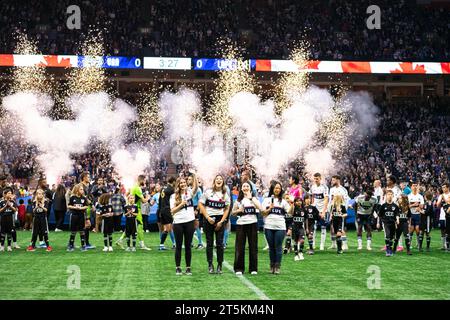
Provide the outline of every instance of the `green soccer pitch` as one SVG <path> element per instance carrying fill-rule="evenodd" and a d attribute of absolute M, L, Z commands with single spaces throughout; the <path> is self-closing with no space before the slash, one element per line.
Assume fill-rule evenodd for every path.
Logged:
<path fill-rule="evenodd" d="M 264 243 L 263 234 L 259 233 L 258 275 L 237 276 L 224 266 L 224 275 L 208 275 L 205 250 L 193 249 L 192 276 L 175 276 L 174 250 L 158 251 L 158 234 L 154 232 L 145 234 L 146 244 L 152 246 L 152 251 L 127 252 L 114 245 L 114 252 L 102 252 L 103 244 L 102 235 L 91 233 L 91 242 L 98 248 L 87 252 L 66 252 L 66 246 L 69 236 L 68 232 L 50 233 L 50 242 L 55 251 L 48 253 L 43 249 L 38 249 L 34 252 L 25 252 L 32 233 L 23 231 L 18 232 L 18 241 L 21 249 L 0 253 L 0 295 L 2 299 L 150 299 L 267 299 L 450 299 L 450 253 L 440 251 L 440 231 L 432 230 L 432 252 L 419 253 L 415 248 L 411 257 L 402 252 L 393 257 L 386 257 L 380 249 L 384 244 L 383 232 L 375 232 L 373 237 L 372 252 L 356 250 L 356 235 L 353 231 L 348 233 L 350 250 L 338 256 L 334 250 L 318 251 L 312 256 L 305 255 L 305 261 L 295 262 L 293 253 L 284 255 L 280 275 L 270 275 L 268 252 L 262 250 Z M 225 254 L 226 263 L 232 267 L 234 259 L 234 233 L 232 233 Z M 72 288 L 75 282 L 71 282 L 73 268 L 80 269 L 80 288 Z M 380 271 L 379 289 L 368 289 L 375 284 L 372 265 Z M 120 234 L 113 234 L 114 243 Z M 79 235 L 74 243 L 79 247 Z M 184 272 L 184 254 L 181 264 Z M 165 245 L 171 245 L 169 238 Z"/>

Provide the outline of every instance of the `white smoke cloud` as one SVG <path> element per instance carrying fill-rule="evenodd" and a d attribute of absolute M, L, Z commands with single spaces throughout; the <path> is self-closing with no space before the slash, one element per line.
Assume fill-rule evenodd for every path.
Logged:
<path fill-rule="evenodd" d="M 138 150 L 133 153 L 125 149 L 118 149 L 112 154 L 111 159 L 116 171 L 121 178 L 121 180 L 127 190 L 131 188 L 135 182 L 138 176 L 143 173 L 145 169 L 149 166 L 151 157 L 149 152 L 144 150 Z"/>

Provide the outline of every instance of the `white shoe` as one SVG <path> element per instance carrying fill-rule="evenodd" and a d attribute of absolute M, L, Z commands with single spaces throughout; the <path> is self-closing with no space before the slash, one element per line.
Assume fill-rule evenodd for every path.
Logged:
<path fill-rule="evenodd" d="M 147 233 L 149 233 L 149 230 L 144 231 Z"/>
<path fill-rule="evenodd" d="M 108 248 L 109 247 L 105 246 L 102 251 L 104 252 L 108 252 Z"/>
<path fill-rule="evenodd" d="M 8 246 L 7 249 L 8 252 L 12 252 L 12 250 L 11 246 Z"/>
<path fill-rule="evenodd" d="M 363 249 L 362 245 L 358 245 L 358 248 L 356 249 L 361 250 Z"/>
<path fill-rule="evenodd" d="M 320 246 L 319 250 L 322 251 L 324 251 L 324 245 L 320 245 Z"/>
<path fill-rule="evenodd" d="M 2 245 L 0 248 L 0 252 L 4 252 L 4 247 Z"/>
<path fill-rule="evenodd" d="M 269 246 L 266 246 L 262 249 L 265 251 L 269 249 Z"/>
<path fill-rule="evenodd" d="M 236 275 L 241 276 L 242 274 L 243 273 L 239 271 L 235 273 Z"/>
<path fill-rule="evenodd" d="M 20 249 L 21 247 L 16 243 L 14 243 L 13 246 L 14 249 Z"/>
<path fill-rule="evenodd" d="M 136 248 L 134 247 L 132 247 L 131 250 L 132 252 L 136 252 Z"/>
<path fill-rule="evenodd" d="M 304 260 L 304 258 L 303 253 L 300 253 L 299 256 L 299 260 Z"/>
<path fill-rule="evenodd" d="M 62 230 L 57 228 L 56 227 L 54 231 L 57 232 L 62 232 Z"/>
<path fill-rule="evenodd" d="M 343 243 L 342 245 L 342 249 L 346 251 L 348 250 L 348 244 L 347 243 Z"/>
<path fill-rule="evenodd" d="M 294 260 L 295 261 L 299 261 L 300 259 L 299 255 L 295 255 Z"/>
<path fill-rule="evenodd" d="M 367 246 L 367 250 L 370 251 L 372 251 L 372 248 L 369 246 Z"/>
<path fill-rule="evenodd" d="M 143 250 L 149 251 L 153 249 L 147 247 L 144 245 L 145 246 L 141 246 L 140 249 Z"/>
<path fill-rule="evenodd" d="M 113 252 L 113 247 L 111 246 L 109 246 L 108 250 L 109 252 Z"/>
<path fill-rule="evenodd" d="M 257 271 L 253 271 L 252 270 L 251 275 L 257 275 L 258 274 Z"/>
<path fill-rule="evenodd" d="M 124 250 L 127 252 L 131 252 L 131 248 L 129 247 L 128 247 Z"/>

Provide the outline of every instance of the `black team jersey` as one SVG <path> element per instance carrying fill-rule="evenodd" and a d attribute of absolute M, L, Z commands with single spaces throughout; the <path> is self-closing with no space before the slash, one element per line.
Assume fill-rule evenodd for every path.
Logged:
<path fill-rule="evenodd" d="M 400 210 L 399 216 L 399 220 L 401 224 L 402 223 L 408 222 L 408 221 L 411 217 L 411 209 L 410 211 L 409 207 L 407 211 L 404 211 Z"/>
<path fill-rule="evenodd" d="M 423 216 L 428 217 L 433 217 L 434 214 L 433 207 L 432 203 L 428 203 L 428 202 L 429 201 L 425 202 L 423 210 L 424 210 L 424 212 Z"/>
<path fill-rule="evenodd" d="M 390 204 L 386 202 L 380 206 L 379 212 L 378 214 L 383 223 L 395 223 L 396 219 L 400 214 L 400 209 L 397 204 L 393 203 L 390 203 Z"/>
<path fill-rule="evenodd" d="M 0 216 L 12 216 L 17 212 L 12 209 L 15 208 L 17 209 L 17 206 L 15 202 L 16 201 L 10 200 L 1 199 L 0 202 L 0 209 L 6 208 L 5 209 L 3 212 L 1 212 Z M 12 208 L 11 206 L 7 206 L 8 203 L 12 205 Z"/>
<path fill-rule="evenodd" d="M 138 207 L 135 205 L 127 205 L 124 207 L 125 213 L 125 215 L 127 219 L 133 219 L 137 218 L 133 215 L 128 215 L 129 210 L 130 211 L 134 213 L 137 213 L 138 211 Z"/>
<path fill-rule="evenodd" d="M 319 214 L 320 214 L 316 206 L 310 205 L 308 206 L 306 206 L 305 209 L 307 213 L 308 224 L 310 224 L 319 219 Z"/>
<path fill-rule="evenodd" d="M 81 197 L 77 197 L 79 196 L 72 195 L 69 200 L 69 205 L 71 206 L 78 207 L 82 207 L 87 206 L 87 198 L 83 196 Z M 85 212 L 85 211 L 69 209 L 72 214 L 84 214 Z"/>
<path fill-rule="evenodd" d="M 112 212 L 113 209 L 111 204 L 103 205 L 97 204 L 97 212 L 102 216 L 109 213 L 113 213 Z"/>
<path fill-rule="evenodd" d="M 33 210 L 33 215 L 38 216 L 42 216 L 43 214 L 47 214 L 49 209 L 49 201 L 45 200 L 44 203 L 44 208 L 40 207 L 41 206 L 38 206 L 36 202 L 33 202 L 32 206 Z M 43 210 L 45 209 L 43 208 L 47 209 L 47 211 Z"/>
<path fill-rule="evenodd" d="M 94 202 L 96 202 L 101 195 L 108 192 L 106 186 L 93 185 L 91 192 L 92 196 Z"/>
<path fill-rule="evenodd" d="M 445 204 L 442 205 L 442 209 L 444 210 L 446 219 L 450 219 L 450 214 L 449 210 L 450 208 L 450 204 L 445 203 Z"/>
<path fill-rule="evenodd" d="M 169 215 L 171 214 L 170 207 L 170 198 L 173 193 L 174 193 L 174 189 L 171 185 L 167 185 L 160 193 L 158 210 L 159 210 L 161 215 L 164 214 Z"/>
<path fill-rule="evenodd" d="M 292 218 L 293 228 L 300 229 L 305 229 L 306 225 L 307 217 L 307 212 L 304 207 L 299 207 L 295 206 Z"/>

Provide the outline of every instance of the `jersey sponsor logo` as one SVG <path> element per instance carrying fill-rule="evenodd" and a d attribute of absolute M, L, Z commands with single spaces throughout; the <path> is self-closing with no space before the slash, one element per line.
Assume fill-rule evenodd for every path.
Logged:
<path fill-rule="evenodd" d="M 315 199 L 324 199 L 325 197 L 326 196 L 322 193 L 318 194 L 320 193 L 314 193 L 313 195 Z"/>
<path fill-rule="evenodd" d="M 206 206 L 213 208 L 219 209 L 223 209 L 226 205 L 227 204 L 223 201 L 219 201 L 208 199 L 207 200 L 205 204 L 206 204 Z"/>
<path fill-rule="evenodd" d="M 293 219 L 294 222 L 297 223 L 304 223 L 305 221 L 305 217 L 303 216 L 294 216 Z"/>
<path fill-rule="evenodd" d="M 251 214 L 256 214 L 256 209 L 253 207 L 244 207 L 244 215 Z"/>
<path fill-rule="evenodd" d="M 270 212 L 269 213 L 269 214 L 273 214 L 285 216 L 286 214 L 286 210 L 285 212 L 284 208 L 275 207 L 273 208 L 272 208 Z"/>

